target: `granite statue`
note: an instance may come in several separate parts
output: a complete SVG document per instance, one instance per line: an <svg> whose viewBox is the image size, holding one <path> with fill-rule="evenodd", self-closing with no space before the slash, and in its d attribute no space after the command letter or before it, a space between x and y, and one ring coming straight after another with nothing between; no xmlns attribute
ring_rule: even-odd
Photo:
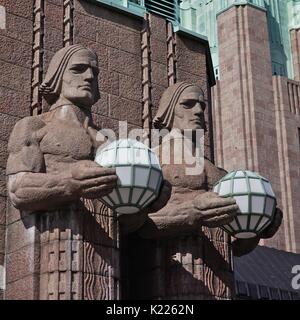
<svg viewBox="0 0 300 320"><path fill-rule="evenodd" d="M222 198L212 191L214 184L218 182L228 172L215 166L210 160L204 158L204 170L200 174L187 176L185 172L186 164L179 164L171 163L162 165L163 174L171 191L172 189L170 198L165 206L153 213L149 212L145 222L138 232L143 237L149 238L172 237L187 234L191 234L199 232L201 226L206 226L212 228L219 227L232 221L234 216L239 209L233 198ZM157 113L154 119L154 127L160 129L166 128L170 131L175 128L181 131L185 129L195 130L205 128L204 112L206 104L204 98L204 94L202 89L194 85L185 82L181 82L167 88L161 99ZM235 255L239 256L247 253L254 249L261 238L270 238L275 234L281 224L282 216L281 210L277 208L274 222L259 237L247 240L243 239L233 241L233 250ZM196 147L196 135L192 135L192 145L195 150ZM175 158L171 156L171 160Z"/></svg>

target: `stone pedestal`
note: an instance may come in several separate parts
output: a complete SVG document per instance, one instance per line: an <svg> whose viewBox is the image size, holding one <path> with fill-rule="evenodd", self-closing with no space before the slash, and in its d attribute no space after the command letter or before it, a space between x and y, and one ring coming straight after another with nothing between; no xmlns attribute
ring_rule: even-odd
<svg viewBox="0 0 300 320"><path fill-rule="evenodd" d="M232 267L231 247L228 243L227 235L220 229L212 229L204 228L197 235L165 239L158 241L144 240L135 235L130 236L124 255L129 257L124 273L127 271L127 278L123 279L123 283L127 285L123 293L124 297L128 299L145 299L164 300L168 299L177 300L201 300L232 299L234 296L234 281Z"/></svg>
<svg viewBox="0 0 300 320"><path fill-rule="evenodd" d="M100 300L119 299L119 249L117 224L111 212L99 202L83 200L54 212L33 214L20 216L19 211L11 207L8 217L9 224L7 230L6 264L7 284L5 294L5 299L79 300Z"/></svg>

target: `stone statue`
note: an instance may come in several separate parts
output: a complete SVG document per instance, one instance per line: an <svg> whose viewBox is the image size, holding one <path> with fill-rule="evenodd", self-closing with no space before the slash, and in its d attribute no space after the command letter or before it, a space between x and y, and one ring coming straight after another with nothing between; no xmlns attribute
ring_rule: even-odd
<svg viewBox="0 0 300 320"><path fill-rule="evenodd" d="M118 232L113 216L97 199L111 192L116 185L117 179L115 169L102 168L93 161L98 144L91 114L91 107L100 97L98 86L98 66L97 55L92 51L80 45L72 45L58 51L53 57L40 89L43 96L50 106L50 110L42 114L24 118L17 123L12 131L8 146L9 156L7 164L8 192L12 205L19 210L22 223L16 229L15 239L25 239L29 249L28 257L18 274L28 281L23 292L12 290L8 282L7 299L24 298L29 299L117 299L119 295L119 258L117 236ZM34 280L35 286L31 286L31 276ZM12 265L18 265L18 261L12 261ZM34 260L35 270L31 269ZM105 283L110 282L110 286Z"/></svg>
<svg viewBox="0 0 300 320"><path fill-rule="evenodd" d="M43 299L115 299L119 297L120 262L117 231L115 231L116 217L103 210L103 206L97 199L110 193L116 185L117 179L115 169L102 168L94 162L95 152L99 145L96 138L97 132L92 122L91 107L99 99L98 78L98 63L96 53L80 45L72 45L58 51L52 59L40 90L50 107L49 111L39 115L24 118L15 125L10 138L8 147L9 155L7 164L8 192L12 205L24 215L22 236L34 250L29 252L40 252L40 257L32 256L28 261L28 265L22 267L25 276L31 273L39 287L31 288L33 297ZM204 172L196 176L186 177L184 173L185 165L169 164L162 167L165 179L158 199L141 213L118 217L123 235L136 231L144 238L156 239L183 235L197 234L200 226L217 227L230 222L238 209L234 200L220 197L209 190L226 172L216 167L210 161L205 160ZM158 113L154 121L155 126L161 128L195 129L203 128L204 99L202 90L196 86L184 83L178 83L168 88L162 97ZM39 271L32 270L31 259L36 259ZM272 226L269 231L269 235L275 233L277 226ZM35 228L36 232L31 232L31 227ZM58 245L59 249L50 249ZM59 263L53 264L59 257ZM56 251L55 260L52 253Z"/></svg>
<svg viewBox="0 0 300 320"><path fill-rule="evenodd" d="M35 256L30 256L22 267L23 277L31 275L39 285L32 288L28 285L24 294L10 290L11 295L6 298L29 297L36 299L117 299L120 295L119 285L120 277L120 268L118 242L118 229L115 216L97 199L110 193L116 185L117 179L115 169L102 168L94 162L95 152L100 144L96 138L97 132L92 121L91 107L100 97L98 85L98 58L94 52L80 45L72 45L59 50L53 57L40 89L41 93L50 106L50 110L44 113L24 118L16 124L11 134L8 147L9 155L7 164L8 192L12 205L19 210L22 226L18 227L16 237L25 239L32 248L30 252L36 252ZM32 270L32 262L36 259L37 270ZM156 202L164 204L166 200L163 197ZM60 263L52 265L58 258ZM59 246L59 250L50 248Z"/></svg>
<svg viewBox="0 0 300 320"><path fill-rule="evenodd" d="M7 164L8 188L10 198L14 206L20 210L34 212L55 209L80 197L91 199L98 198L111 192L116 184L117 178L114 169L103 169L93 161L94 157L95 137L96 132L93 128L90 109L93 104L99 99L98 80L98 67L97 56L90 50L86 49L79 45L74 45L60 50L56 53L51 62L44 81L41 87L41 91L44 97L51 106L50 111L37 116L27 117L19 121L14 128L9 141L9 156Z"/></svg>
<svg viewBox="0 0 300 320"><path fill-rule="evenodd" d="M204 159L204 170L195 175L185 175L188 164L175 162L172 153L176 153L171 144L171 155L169 164L162 163L162 168L165 180L165 192L169 187L171 194L163 192L166 204L151 212L151 208L143 215L120 216L121 229L124 233L138 229L132 234L128 247L128 254L133 261L129 267L135 278L135 299L147 298L154 299L231 299L234 295L234 284L231 261L230 241L226 235L219 227L232 221L239 209L233 198L223 198L211 191L215 183L219 181L228 172L217 167L207 159ZM175 128L181 132L185 129L197 130L205 128L204 113L205 108L204 93L198 86L183 82L168 87L162 96L154 122L154 127L160 129L164 128L170 131ZM255 248L260 239L256 238L248 240L235 240L232 245L234 255L244 255ZM282 216L278 208L274 223L260 237L272 237L280 226ZM197 135L191 134L193 152L194 152ZM159 154L161 158L164 144L162 139L161 148ZM148 286L144 285L146 278ZM156 206L154 202L152 209Z"/></svg>
<svg viewBox="0 0 300 320"><path fill-rule="evenodd" d="M160 237L194 233L198 231L200 226L205 226L213 228L218 227L231 222L234 216L238 211L238 207L233 198L223 198L211 191L213 187L227 172L217 167L207 159L204 159L204 168L203 172L197 175L191 175L187 176L185 172L186 164L175 164L173 163L162 165L163 174L166 180L172 187L172 191L171 196L166 206L154 213L150 213L147 221L139 231L140 235L144 237ZM205 106L204 95L202 89L194 85L183 82L181 82L167 88L161 99L158 111L154 120L154 126L159 129L165 128L170 131L175 128L181 131L188 129L193 130L205 128L204 115ZM243 239L235 240L233 244L234 254L239 256L247 253L254 249L261 238L270 238L275 234L281 224L282 216L281 210L277 208L274 222L257 238L247 240ZM196 135L192 135L192 144L194 150L196 146ZM171 160L175 158L171 155Z"/></svg>

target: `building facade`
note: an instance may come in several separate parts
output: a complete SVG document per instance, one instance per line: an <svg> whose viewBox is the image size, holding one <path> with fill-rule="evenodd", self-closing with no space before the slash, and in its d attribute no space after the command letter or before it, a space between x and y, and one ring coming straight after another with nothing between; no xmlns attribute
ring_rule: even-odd
<svg viewBox="0 0 300 320"><path fill-rule="evenodd" d="M216 163L228 170L242 168L246 168L259 172L270 180L275 190L281 207L284 213L284 221L279 233L265 244L272 247L296 253L300 253L300 199L298 191L300 184L300 147L299 54L299 34L300 2L294 0L280 1L276 0L228 1L189 1L182 1L181 22L185 27L205 35L209 38L217 84L213 89L214 103L213 111L214 116Z"/></svg>
<svg viewBox="0 0 300 320"><path fill-rule="evenodd" d="M1 125L0 156L0 298L37 299L105 299L134 298L205 298L230 299L234 297L233 273L231 252L227 237L222 231L203 228L200 238L185 239L176 247L172 241L154 243L137 241L135 236L120 241L117 226L113 220L99 220L112 240L109 245L96 235L93 228L88 230L93 236L89 239L75 239L67 224L51 228L51 222L41 219L35 227L31 227L31 217L27 218L29 227L9 203L7 196L5 170L7 158L7 141L14 125L20 118L48 111L48 106L38 91L52 56L58 49L71 44L81 44L94 49L99 58L100 67L99 82L101 98L93 108L93 118L98 127L110 128L117 132L119 120L128 121L128 127L150 129L161 95L168 86L180 81L187 81L199 85L204 91L207 102L205 148L206 157L225 169L247 169L259 172L271 181L284 214L284 222L276 236L262 244L284 250L300 253L300 198L298 194L300 183L300 148L299 144L300 112L300 63L298 17L299 1L240 1L106 0L24 0L20 1L0 0L0 121ZM150 253L144 261L136 258L136 252L143 254L145 247ZM79 258L82 247L89 249L87 260ZM120 273L120 259L126 260ZM192 248L192 254L186 254L186 247ZM191 281L190 272L199 281ZM145 278L148 290L143 290ZM179 283L183 291L176 292ZM174 264L165 263L175 258ZM139 244L131 250L133 243Z"/></svg>
<svg viewBox="0 0 300 320"><path fill-rule="evenodd" d="M203 89L207 101L205 151L207 158L213 160L211 96L211 88L215 82L207 38L176 26L167 19L174 21L179 17L177 5L166 15L161 14L160 8L151 9L149 1L142 6L134 1L130 1L42 0L11 1L0 0L1 28L0 72L1 174L0 259L1 299L74 299L167 298L229 299L234 296L234 288L231 250L227 235L223 231L204 228L199 236L164 242L143 242L134 238L120 239L116 219L105 210L99 215L85 215L83 221L75 211L65 213L65 218L61 219L62 213L23 216L10 204L7 196L5 170L7 158L7 143L14 124L23 117L41 114L50 108L40 95L39 87L44 77L50 61L56 51L71 44L80 44L95 50L99 59L99 83L101 98L92 109L93 119L98 128L108 128L118 132L119 120L127 121L129 130L133 128L143 128L149 130L163 92L170 85L180 81L193 82ZM144 254L147 249L147 259L137 259Z"/></svg>

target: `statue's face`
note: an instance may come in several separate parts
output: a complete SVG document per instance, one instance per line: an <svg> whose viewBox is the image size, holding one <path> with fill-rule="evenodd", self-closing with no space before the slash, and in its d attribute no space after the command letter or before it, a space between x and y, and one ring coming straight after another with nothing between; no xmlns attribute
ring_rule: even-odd
<svg viewBox="0 0 300 320"><path fill-rule="evenodd" d="M94 104L97 90L98 64L95 55L91 52L87 50L80 50L73 55L70 59L63 75L62 81L61 96L66 99L77 105L89 108Z"/></svg>
<svg viewBox="0 0 300 320"><path fill-rule="evenodd" d="M204 129L204 116L205 104L203 94L201 90L197 86L193 86L187 88L183 91L175 108L175 112L174 116L173 127L181 130L188 129L194 130L199 129Z"/></svg>

